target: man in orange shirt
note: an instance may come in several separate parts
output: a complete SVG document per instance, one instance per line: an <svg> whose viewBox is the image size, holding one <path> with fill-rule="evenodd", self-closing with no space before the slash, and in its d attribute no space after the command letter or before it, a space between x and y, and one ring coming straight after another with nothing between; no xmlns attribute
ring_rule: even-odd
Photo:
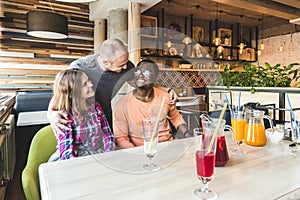
<svg viewBox="0 0 300 200"><path fill-rule="evenodd" d="M159 70L157 65L151 60L144 60L139 63L134 71L134 82L136 87L133 91L122 97L116 105L113 111L113 127L116 145L120 148L128 148L143 145L142 122L142 119L147 118L157 117L164 97L168 100L169 94L166 92L153 86L156 80ZM186 123L174 105L170 106L167 100L164 103L162 112L159 119L159 129L158 142L171 141L173 138L170 125L167 119L169 119L177 130L182 133L187 133Z"/></svg>

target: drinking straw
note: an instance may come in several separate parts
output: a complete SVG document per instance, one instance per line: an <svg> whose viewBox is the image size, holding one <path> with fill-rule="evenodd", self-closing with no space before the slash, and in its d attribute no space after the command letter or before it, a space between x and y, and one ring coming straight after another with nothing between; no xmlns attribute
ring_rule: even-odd
<svg viewBox="0 0 300 200"><path fill-rule="evenodd" d="M156 130L158 126L160 116L163 109L163 107L166 97L163 97L163 98L160 108L155 124L152 135L151 136L151 137L148 148L147 152L150 153L151 146L155 135Z"/></svg>
<svg viewBox="0 0 300 200"><path fill-rule="evenodd" d="M224 106L220 115L215 129L211 140L210 144L208 148L207 153L210 153L211 150L215 140L217 136L218 132L219 129L223 118L227 107L227 103L225 102Z"/></svg>
<svg viewBox="0 0 300 200"><path fill-rule="evenodd" d="M293 124L293 118L294 120L294 121L296 128L297 135L299 135L299 131L298 124L296 120L294 112L291 104L290 99L288 95L288 93L286 93L286 97L290 108L290 111L292 116L292 120L291 120Z"/></svg>
<svg viewBox="0 0 300 200"><path fill-rule="evenodd" d="M241 91L239 92L238 103L238 110L237 110L239 113L240 109L240 103L241 95Z"/></svg>
<svg viewBox="0 0 300 200"><path fill-rule="evenodd" d="M234 115L234 114L231 107L230 103L228 99L227 94L224 94L226 101L228 105L229 111L230 109L231 117L235 116Z"/></svg>

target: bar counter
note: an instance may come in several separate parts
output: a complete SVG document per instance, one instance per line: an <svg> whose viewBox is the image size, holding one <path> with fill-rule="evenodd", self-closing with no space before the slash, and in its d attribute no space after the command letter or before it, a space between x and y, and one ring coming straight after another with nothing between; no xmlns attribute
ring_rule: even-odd
<svg viewBox="0 0 300 200"><path fill-rule="evenodd" d="M290 114L288 113L285 114L284 108L285 109L289 111L289 107L286 101L286 94L288 93L292 102L293 107L295 108L299 108L299 100L298 102L300 92L300 88L292 87L254 87L255 91L255 94L251 94L250 91L251 87L231 87L227 88L226 86L207 86L206 97L207 99L211 98L209 94L211 92L221 91L234 92L236 97L241 90L242 94L242 98L243 100L247 100L247 102L251 102L248 100L252 99L252 102L259 102L262 104L269 104L270 102L275 104L279 114L278 119L278 120L282 122L286 120L288 121L289 119L284 118ZM263 93L268 94L274 94L274 96L268 96L265 98L263 98ZM258 95L259 92L261 96ZM249 94L248 96L246 95ZM270 99L265 99L268 98ZM238 101L233 101L236 102ZM268 103L265 102L267 101Z"/></svg>
<svg viewBox="0 0 300 200"><path fill-rule="evenodd" d="M73 199L126 199L130 200L135 199L141 199L145 200L149 199L196 199L192 191L201 184L196 176L193 138L187 138L159 144L159 151L157 157L153 160L161 166L161 170L156 172L146 172L141 166L148 161L143 152L143 147L132 148L125 150L120 150L96 155L77 158L69 160L43 164L39 166L39 171L42 199L46 200ZM218 193L218 200L261 200L278 199L282 200L291 198L296 199L300 199L300 157L290 154L289 141L282 141L279 143L269 143L262 147L253 147L243 144L242 147L249 153L243 158L230 156L230 159L224 167L215 167L215 179L208 185ZM233 149L233 144L230 137L226 138L229 151Z"/></svg>

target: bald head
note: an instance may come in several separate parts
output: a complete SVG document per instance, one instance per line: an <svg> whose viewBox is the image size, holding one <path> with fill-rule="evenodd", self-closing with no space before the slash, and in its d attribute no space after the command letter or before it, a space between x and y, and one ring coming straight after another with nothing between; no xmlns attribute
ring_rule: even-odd
<svg viewBox="0 0 300 200"><path fill-rule="evenodd" d="M123 55L128 53L128 52L127 48L121 40L117 39L108 39L103 42L100 49L100 53L103 59L107 60L110 62L112 62Z"/></svg>

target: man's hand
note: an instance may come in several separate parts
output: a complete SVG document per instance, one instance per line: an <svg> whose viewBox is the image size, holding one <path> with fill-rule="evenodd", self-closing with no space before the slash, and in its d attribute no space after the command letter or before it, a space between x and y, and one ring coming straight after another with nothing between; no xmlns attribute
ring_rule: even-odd
<svg viewBox="0 0 300 200"><path fill-rule="evenodd" d="M65 125L72 122L71 121L66 119L68 119L68 114L63 112L64 111L55 111L51 110L50 112L48 109L47 116L48 120L49 120L52 127L55 131L56 133L64 135L64 132L60 131L63 130L67 130L71 131L72 129Z"/></svg>
<svg viewBox="0 0 300 200"><path fill-rule="evenodd" d="M53 130L55 130L54 133L56 134L60 134L65 135L63 131L60 130L66 130L71 131L72 129L66 126L66 125L72 121L66 119L68 119L68 114L63 112L64 111L57 111L53 110L54 101L53 97L52 97L49 104L47 113L47 117L50 122L50 124ZM55 136L58 138L58 135Z"/></svg>
<svg viewBox="0 0 300 200"><path fill-rule="evenodd" d="M170 90L169 93L170 98L169 99L169 105L171 106L175 106L176 103L178 99L178 97L174 90Z"/></svg>

